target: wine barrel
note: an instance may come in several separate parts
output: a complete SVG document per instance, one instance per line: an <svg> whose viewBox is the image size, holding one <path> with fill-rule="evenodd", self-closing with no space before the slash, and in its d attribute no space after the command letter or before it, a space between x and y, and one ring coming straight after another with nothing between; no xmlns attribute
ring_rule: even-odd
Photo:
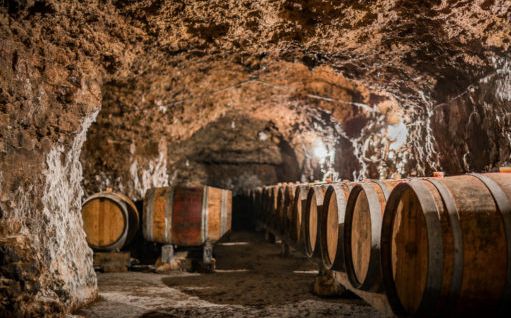
<svg viewBox="0 0 511 318"><path fill-rule="evenodd" d="M397 185L389 197L383 218L381 241L381 261L383 281L388 301L397 316L488 316L505 313L510 314L511 290L511 175L503 173L489 173L440 178L414 180Z"/></svg>
<svg viewBox="0 0 511 318"><path fill-rule="evenodd" d="M268 186L266 189L265 202L264 207L266 218L266 224L271 227L273 220L274 216L276 199L275 198L276 185L271 185L273 186Z"/></svg>
<svg viewBox="0 0 511 318"><path fill-rule="evenodd" d="M352 186L350 182L343 182L329 185L326 191L323 206L323 211L320 224L321 229L319 237L322 261L325 268L329 270L340 271L344 271L344 257L343 244L344 224L346 205Z"/></svg>
<svg viewBox="0 0 511 318"><path fill-rule="evenodd" d="M262 191L260 205L262 220L266 225L269 225L269 211L270 191L270 186L265 186Z"/></svg>
<svg viewBox="0 0 511 318"><path fill-rule="evenodd" d="M261 208L261 194L262 196L263 189L262 187L258 187L253 190L253 208L255 212L256 218L258 220L263 220L263 212Z"/></svg>
<svg viewBox="0 0 511 318"><path fill-rule="evenodd" d="M284 226L286 214L286 207L285 196L286 186L288 185L283 185L278 187L277 194L277 202L276 217L274 229L275 229L277 233L283 234L284 232Z"/></svg>
<svg viewBox="0 0 511 318"><path fill-rule="evenodd" d="M282 183L278 183L278 184L271 187L270 190L270 200L268 210L269 216L270 214L269 221L269 226L273 231L278 232L279 218L279 196L280 188L282 187Z"/></svg>
<svg viewBox="0 0 511 318"><path fill-rule="evenodd" d="M304 233L305 255L310 258L321 258L320 243L320 224L323 205L324 194L325 194L328 184L322 183L314 183L308 190L305 213L303 218L304 226Z"/></svg>
<svg viewBox="0 0 511 318"><path fill-rule="evenodd" d="M289 183L286 187L285 189L284 204L285 209L283 225L284 233L287 238L290 238L290 235L293 209L295 191L297 184L295 184Z"/></svg>
<svg viewBox="0 0 511 318"><path fill-rule="evenodd" d="M380 266L380 248L381 228L383 215L388 197L393 188L404 180L389 180L385 181L377 180L363 182L358 184L352 189L347 202L344 224L344 236L343 241L345 257L345 267L348 278L353 287L361 290L378 292L382 292L382 282Z"/></svg>
<svg viewBox="0 0 511 318"><path fill-rule="evenodd" d="M208 241L215 242L231 230L232 195L230 191L207 186L201 187L172 187L154 188L147 191L144 199L143 218L143 234L145 239L149 241L180 246L199 246Z"/></svg>
<svg viewBox="0 0 511 318"><path fill-rule="evenodd" d="M302 246L304 244L303 239L303 223L302 221L305 209L306 209L307 197L308 190L311 186L308 184L301 184L296 186L294 196L294 202L293 202L289 233L291 241L295 242L298 246Z"/></svg>
<svg viewBox="0 0 511 318"><path fill-rule="evenodd" d="M132 201L121 193L109 191L93 194L83 202L81 214L87 242L92 249L100 251L108 251L119 250L131 241L138 229L139 223L139 215L137 209Z"/></svg>

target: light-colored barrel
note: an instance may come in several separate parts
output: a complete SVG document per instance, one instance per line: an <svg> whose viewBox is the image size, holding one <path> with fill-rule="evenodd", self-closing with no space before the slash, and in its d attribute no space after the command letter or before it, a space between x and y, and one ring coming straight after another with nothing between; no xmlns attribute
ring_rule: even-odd
<svg viewBox="0 0 511 318"><path fill-rule="evenodd" d="M139 227L139 215L135 206L131 200L122 194L117 192L108 191L95 194L86 199L82 206L82 213L83 225L86 235L86 239L90 247L99 251L108 251L119 250L131 241Z"/></svg>
<svg viewBox="0 0 511 318"><path fill-rule="evenodd" d="M389 197L383 219L381 242L381 256L382 274L386 295L395 314L399 316L491 316L504 313L510 314L511 292L511 175L502 173L489 173L440 178L413 180L396 186Z"/></svg>
<svg viewBox="0 0 511 318"><path fill-rule="evenodd" d="M146 240L155 242L180 246L199 246L208 241L215 242L231 230L232 198L230 191L207 186L201 187L174 187L154 188L147 191L144 201L143 218L143 233Z"/></svg>
<svg viewBox="0 0 511 318"><path fill-rule="evenodd" d="M292 208L291 224L290 231L290 239L295 242L299 246L303 246L304 243L303 238L303 218L304 212L306 208L307 198L308 189L310 188L310 184L301 184L296 186L295 190L294 201Z"/></svg>
<svg viewBox="0 0 511 318"><path fill-rule="evenodd" d="M308 191L306 206L303 222L304 222L304 235L305 253L308 258L321 258L320 243L320 233L321 229L320 224L324 196L328 185L323 183L316 183L311 186Z"/></svg>
<svg viewBox="0 0 511 318"><path fill-rule="evenodd" d="M352 183L344 182L329 185L326 191L323 206L323 212L321 216L320 246L321 250L321 257L325 268L329 270L340 271L344 271L344 252L342 243L344 238L344 225L346 205L350 191L352 187Z"/></svg>
<svg viewBox="0 0 511 318"><path fill-rule="evenodd" d="M352 286L360 290L382 292L382 283L380 265L380 241L382 220L387 198L394 187L404 180L372 180L357 184L351 191L347 204L345 218L343 243L344 247L346 272Z"/></svg>

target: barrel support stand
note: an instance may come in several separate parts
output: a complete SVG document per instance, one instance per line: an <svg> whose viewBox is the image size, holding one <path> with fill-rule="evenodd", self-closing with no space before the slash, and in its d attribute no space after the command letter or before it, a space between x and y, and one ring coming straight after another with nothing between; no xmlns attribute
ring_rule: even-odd
<svg viewBox="0 0 511 318"><path fill-rule="evenodd" d="M290 255L290 246L283 240L280 245L281 247L281 256L284 257L289 257Z"/></svg>
<svg viewBox="0 0 511 318"><path fill-rule="evenodd" d="M215 271L215 260L213 257L213 244L210 242L206 242L202 245L197 247L192 247L188 248L188 256L192 261L193 266L193 271L196 271L206 273L210 273Z"/></svg>
<svg viewBox="0 0 511 318"><path fill-rule="evenodd" d="M163 245L161 249L161 260L163 264L171 264L171 262L174 257L174 249L173 245L167 244L168 245Z"/></svg>

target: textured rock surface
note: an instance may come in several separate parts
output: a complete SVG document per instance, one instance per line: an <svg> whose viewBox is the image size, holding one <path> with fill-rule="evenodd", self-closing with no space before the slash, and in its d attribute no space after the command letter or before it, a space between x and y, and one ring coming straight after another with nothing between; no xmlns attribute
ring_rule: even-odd
<svg viewBox="0 0 511 318"><path fill-rule="evenodd" d="M105 7L101 16L107 18L113 47L123 47L108 54L108 71L114 78L103 86L105 106L92 130L82 160L85 164L86 188L90 193L109 187L119 188L139 199L147 187L178 183L204 182L235 189L278 181L309 180L330 176L334 170L341 178L388 177L431 174L435 169L457 174L472 170L490 170L509 162L509 92L510 1L313 1L262 1L212 2L190 1L164 3L153 1L112 2L115 8ZM313 152L320 140L326 149L322 161Z"/></svg>
<svg viewBox="0 0 511 318"><path fill-rule="evenodd" d="M237 190L254 185L299 179L308 180L324 177L356 178L430 174L434 170L458 173L473 170L491 170L502 164L510 164L510 62L511 2L490 0L462 1L439 0L313 1L288 0L268 1L155 1L12 0L0 2L0 155L1 261L0 304L2 311L22 315L60 313L93 298L96 290L90 250L86 247L78 210L82 194L80 183L83 164L86 190L89 194L112 186L137 200L147 188L175 183L208 183ZM87 129L97 115L85 142L85 150L80 154Z"/></svg>
<svg viewBox="0 0 511 318"><path fill-rule="evenodd" d="M41 22L45 6L40 3L27 8L26 15L6 14L6 8L2 8L0 19L0 255L0 311L3 317L17 316L22 317L61 315L77 306L95 299L97 292L96 277L92 267L92 252L86 243L80 213L81 200L83 192L81 185L82 169L79 159L87 130L96 117L100 107L101 95L100 88L101 78L88 59L71 51L62 31L60 35L52 33L60 26L54 25L48 30L48 23ZM15 6L16 2L7 2Z"/></svg>

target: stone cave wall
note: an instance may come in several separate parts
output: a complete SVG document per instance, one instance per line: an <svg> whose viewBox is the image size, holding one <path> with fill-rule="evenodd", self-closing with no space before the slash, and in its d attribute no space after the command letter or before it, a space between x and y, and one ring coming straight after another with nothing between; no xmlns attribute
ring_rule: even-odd
<svg viewBox="0 0 511 318"><path fill-rule="evenodd" d="M91 263L91 252L85 242L79 212L82 196L111 187L139 200L149 187L181 183L206 183L239 191L249 187L281 181L308 181L326 177L354 179L428 175L439 169L451 174L476 170L489 171L510 163L511 129L510 61L511 1L389 0L362 1L290 0L268 1L158 1L154 0L98 1L14 0L0 3L0 256L0 310L12 316L60 315L95 298L96 282ZM318 144L323 144L321 158L314 154Z"/></svg>
<svg viewBox="0 0 511 318"><path fill-rule="evenodd" d="M79 159L88 128L97 116L101 103L99 74L79 56L66 50L39 27L36 21L27 20L21 21L2 12L0 18L0 233L0 310L2 317L44 317L67 312L80 305L94 300L97 294L96 276L92 267L92 252L85 240L80 212L83 190L81 185L82 169Z"/></svg>

